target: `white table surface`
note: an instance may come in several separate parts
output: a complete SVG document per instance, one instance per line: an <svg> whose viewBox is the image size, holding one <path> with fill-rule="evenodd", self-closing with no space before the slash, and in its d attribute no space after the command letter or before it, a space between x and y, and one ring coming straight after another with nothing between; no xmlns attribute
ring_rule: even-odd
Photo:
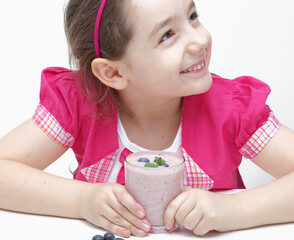
<svg viewBox="0 0 294 240"><path fill-rule="evenodd" d="M69 219L54 217L42 216L18 213L0 210L0 240L16 240L20 239L29 240L60 240L64 239L69 240L91 240L94 235L98 234L103 235L106 231L95 226L85 221L81 220ZM209 239L228 240L232 239L236 240L273 239L277 239L281 240L294 238L294 223L288 223L290 224L285 224L266 226L250 229L224 233L210 232L203 239ZM182 228L172 233L162 234L149 234L144 239L170 240L183 239L201 239L195 236L192 232ZM136 237L131 237L130 240L140 239Z"/></svg>

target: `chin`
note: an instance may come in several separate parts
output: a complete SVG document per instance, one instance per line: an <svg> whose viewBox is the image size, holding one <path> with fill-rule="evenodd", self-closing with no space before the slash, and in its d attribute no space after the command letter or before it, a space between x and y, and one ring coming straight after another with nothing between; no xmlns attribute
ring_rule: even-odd
<svg viewBox="0 0 294 240"><path fill-rule="evenodd" d="M200 94L207 92L211 87L212 85L212 76L209 72L204 76L200 78L202 79L198 79L195 83L194 81L193 85L189 87L189 93L184 96L186 96Z"/></svg>

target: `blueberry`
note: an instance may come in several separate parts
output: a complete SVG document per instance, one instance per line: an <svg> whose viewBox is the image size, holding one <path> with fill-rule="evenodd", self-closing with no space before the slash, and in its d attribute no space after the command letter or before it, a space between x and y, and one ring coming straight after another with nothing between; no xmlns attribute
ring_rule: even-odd
<svg viewBox="0 0 294 240"><path fill-rule="evenodd" d="M165 163L159 166L168 167L169 167L169 165Z"/></svg>
<svg viewBox="0 0 294 240"><path fill-rule="evenodd" d="M115 240L125 240L122 238L115 238Z"/></svg>
<svg viewBox="0 0 294 240"><path fill-rule="evenodd" d="M104 234L104 240L114 240L115 239L115 235L112 233L108 232Z"/></svg>
<svg viewBox="0 0 294 240"><path fill-rule="evenodd" d="M151 161L147 158L141 158L137 160L139 161L137 162L141 162L148 163Z"/></svg>
<svg viewBox="0 0 294 240"><path fill-rule="evenodd" d="M104 240L104 237L100 235L97 235L93 236L92 240Z"/></svg>

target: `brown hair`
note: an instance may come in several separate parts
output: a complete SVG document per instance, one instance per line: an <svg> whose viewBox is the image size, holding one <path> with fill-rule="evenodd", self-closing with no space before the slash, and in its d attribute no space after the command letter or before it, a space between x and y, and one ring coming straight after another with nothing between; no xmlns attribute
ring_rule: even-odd
<svg viewBox="0 0 294 240"><path fill-rule="evenodd" d="M79 87L81 87L83 92L97 107L102 106L110 114L112 109L118 101L117 93L112 89L104 85L93 75L91 67L91 62L97 57L95 52L94 41L94 31L96 19L101 0L69 0L65 10L64 21L65 31L69 47L69 57L70 65L78 69L76 79ZM125 52L128 43L132 36L132 24L129 23L126 12L127 8L126 3L129 0L108 0L104 8L100 24L99 35L99 42L101 57L111 60L118 60L122 58Z"/></svg>

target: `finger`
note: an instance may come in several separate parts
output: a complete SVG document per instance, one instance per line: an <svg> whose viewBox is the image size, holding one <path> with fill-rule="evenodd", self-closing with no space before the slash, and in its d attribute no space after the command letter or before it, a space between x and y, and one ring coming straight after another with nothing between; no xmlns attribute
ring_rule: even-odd
<svg viewBox="0 0 294 240"><path fill-rule="evenodd" d="M175 216L178 210L183 203L187 198L188 197L188 193L186 192L184 192L179 195L173 200L170 202L165 212L164 216L164 220L165 226L167 230L172 229L175 223Z"/></svg>
<svg viewBox="0 0 294 240"><path fill-rule="evenodd" d="M143 231L135 226L130 222L125 219L123 215L121 215L109 206L106 206L104 209L103 213L104 217L108 219L109 221L118 226L120 226L128 229L134 236L143 237L147 234L145 233L147 232Z"/></svg>
<svg viewBox="0 0 294 240"><path fill-rule="evenodd" d="M115 234L115 235L119 235L121 237L127 238L131 236L131 231L127 228L116 225L104 216L100 216L98 220L96 222L92 222L99 227L101 227L108 231L109 231Z"/></svg>
<svg viewBox="0 0 294 240"><path fill-rule="evenodd" d="M189 197L189 198L186 199L179 208L175 215L175 219L178 224L183 225L183 222L186 217L194 210L195 206L196 203L194 198Z"/></svg>
<svg viewBox="0 0 294 240"><path fill-rule="evenodd" d="M149 223L146 219L141 219L134 215L123 205L115 198L109 202L109 205L120 215L124 217L127 221L131 223L138 228L146 232L148 232L149 231L151 227Z"/></svg>
<svg viewBox="0 0 294 240"><path fill-rule="evenodd" d="M195 227L193 230L194 234L199 235L197 236L202 236L208 233L211 229L211 227L209 223L205 217L203 217L200 221Z"/></svg>
<svg viewBox="0 0 294 240"><path fill-rule="evenodd" d="M194 208L193 211L190 212L183 221L182 224L186 229L190 230L194 230L195 228L199 223L203 217L203 213L200 209Z"/></svg>
<svg viewBox="0 0 294 240"><path fill-rule="evenodd" d="M145 214L144 208L139 204L135 201L135 200L122 185L116 184L113 187L113 191L117 198L119 202L123 205L132 213L139 218L144 218Z"/></svg>

